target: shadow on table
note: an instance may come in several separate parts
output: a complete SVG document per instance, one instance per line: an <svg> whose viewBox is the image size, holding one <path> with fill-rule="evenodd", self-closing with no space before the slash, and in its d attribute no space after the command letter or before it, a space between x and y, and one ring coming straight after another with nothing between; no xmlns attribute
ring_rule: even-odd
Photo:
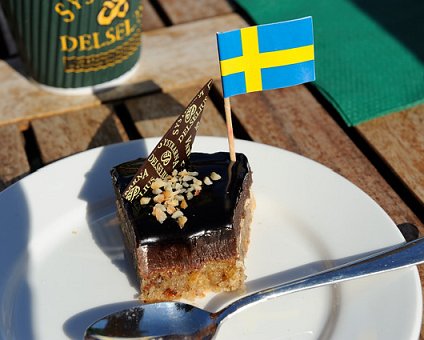
<svg viewBox="0 0 424 340"><path fill-rule="evenodd" d="M117 86L112 86L107 88L95 90L94 95L103 103L107 103L123 99L127 100L140 95L146 95L157 92L161 91L161 88L154 81L150 80L140 82L132 83L124 83Z"/></svg>
<svg viewBox="0 0 424 340"><path fill-rule="evenodd" d="M424 63L424 45L423 41L424 33L423 14L424 16L424 1L410 0L376 0L372 1L366 0L351 0L351 2L369 16L407 48L418 58Z"/></svg>

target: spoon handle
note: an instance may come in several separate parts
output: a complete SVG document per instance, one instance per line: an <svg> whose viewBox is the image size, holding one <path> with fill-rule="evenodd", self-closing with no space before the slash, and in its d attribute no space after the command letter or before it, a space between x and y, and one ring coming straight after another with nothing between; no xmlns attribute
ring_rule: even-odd
<svg viewBox="0 0 424 340"><path fill-rule="evenodd" d="M249 305L262 301L299 291L336 283L352 279L389 271L419 264L424 262L424 237L410 242L401 244L354 261L314 274L269 288L244 297L232 303L220 311L216 313L216 319L218 323L231 314Z"/></svg>

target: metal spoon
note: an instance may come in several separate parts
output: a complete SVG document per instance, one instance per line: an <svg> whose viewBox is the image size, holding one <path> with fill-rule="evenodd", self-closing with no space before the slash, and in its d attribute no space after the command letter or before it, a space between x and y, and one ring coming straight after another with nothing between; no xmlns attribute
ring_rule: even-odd
<svg viewBox="0 0 424 340"><path fill-rule="evenodd" d="M416 240L393 247L388 250L377 252L364 258L327 270L266 289L241 298L214 314L188 304L177 302L165 302L141 305L109 315L93 323L86 331L84 340L103 339L153 339L157 338L176 339L211 339L222 321L231 314L255 303L299 291L384 272L419 264L424 262L424 237Z"/></svg>

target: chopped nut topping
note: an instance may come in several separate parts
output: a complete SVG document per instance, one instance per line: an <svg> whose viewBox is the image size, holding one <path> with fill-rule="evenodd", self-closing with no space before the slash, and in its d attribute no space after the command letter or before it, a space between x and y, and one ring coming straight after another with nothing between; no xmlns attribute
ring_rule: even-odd
<svg viewBox="0 0 424 340"><path fill-rule="evenodd" d="M177 220L179 227L182 229L187 221L188 220L186 216L180 216Z"/></svg>
<svg viewBox="0 0 424 340"><path fill-rule="evenodd" d="M158 204L155 205L155 208L159 210L164 212L166 209L167 208L163 205L158 203Z"/></svg>
<svg viewBox="0 0 424 340"><path fill-rule="evenodd" d="M166 212L170 215L174 214L177 211L175 206L173 205L168 205L166 208Z"/></svg>
<svg viewBox="0 0 424 340"><path fill-rule="evenodd" d="M158 178L153 181L151 185L151 192L154 197L143 196L140 200L140 205L146 205L150 203L152 199L155 204L152 210L152 215L162 224L169 216L177 222L180 228L183 228L187 221L187 217L183 213L182 209L186 209L188 205L187 201L200 194L202 190L202 185L212 185L214 181L219 180L221 177L218 173L212 172L209 177L207 175L202 181L197 178L199 173L195 171L188 171L186 169L179 171L173 170L172 175L168 176L164 179Z"/></svg>
<svg viewBox="0 0 424 340"><path fill-rule="evenodd" d="M187 175L185 175L182 180L185 182L188 182L194 180L194 177Z"/></svg>
<svg viewBox="0 0 424 340"><path fill-rule="evenodd" d="M181 177L185 177L184 176L188 175L188 171L184 169L184 170L181 171L177 174Z"/></svg>
<svg viewBox="0 0 424 340"><path fill-rule="evenodd" d="M164 186L164 183L162 179L158 178L151 184L151 189L154 190L158 189Z"/></svg>
<svg viewBox="0 0 424 340"><path fill-rule="evenodd" d="M221 176L215 172L213 172L210 174L210 178L214 181L216 181L221 179Z"/></svg>
<svg viewBox="0 0 424 340"><path fill-rule="evenodd" d="M162 223L166 220L167 216L166 213L159 209L157 209L155 216L157 220L161 223Z"/></svg>
<svg viewBox="0 0 424 340"><path fill-rule="evenodd" d="M183 216L183 212L180 210L178 210L174 213L173 213L171 217L174 219L176 219L182 216Z"/></svg>
<svg viewBox="0 0 424 340"><path fill-rule="evenodd" d="M171 199L173 195L172 196L172 191L165 191L163 195L164 196L164 200L167 201Z"/></svg>
<svg viewBox="0 0 424 340"><path fill-rule="evenodd" d="M140 202L141 205L145 205L149 203L151 199L150 197L143 197L145 196L141 197Z"/></svg>
<svg viewBox="0 0 424 340"><path fill-rule="evenodd" d="M161 189L155 189L151 191L153 192L152 193L156 195L157 195L163 192L162 191Z"/></svg>
<svg viewBox="0 0 424 340"><path fill-rule="evenodd" d="M200 186L202 185L202 181L201 181L196 178L194 178L193 181L194 184Z"/></svg>
<svg viewBox="0 0 424 340"><path fill-rule="evenodd" d="M162 194L157 194L153 199L153 201L157 203L161 203L165 200L165 196Z"/></svg>

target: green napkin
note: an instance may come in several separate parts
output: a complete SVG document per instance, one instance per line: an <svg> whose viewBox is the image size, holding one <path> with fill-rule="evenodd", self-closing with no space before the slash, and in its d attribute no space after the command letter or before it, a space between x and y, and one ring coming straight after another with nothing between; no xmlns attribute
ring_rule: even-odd
<svg viewBox="0 0 424 340"><path fill-rule="evenodd" d="M388 113L398 111L424 102L424 0L295 0L235 0L257 24L261 24L294 19L311 15L314 23L316 74L315 85L338 111L349 126L357 124Z"/></svg>

